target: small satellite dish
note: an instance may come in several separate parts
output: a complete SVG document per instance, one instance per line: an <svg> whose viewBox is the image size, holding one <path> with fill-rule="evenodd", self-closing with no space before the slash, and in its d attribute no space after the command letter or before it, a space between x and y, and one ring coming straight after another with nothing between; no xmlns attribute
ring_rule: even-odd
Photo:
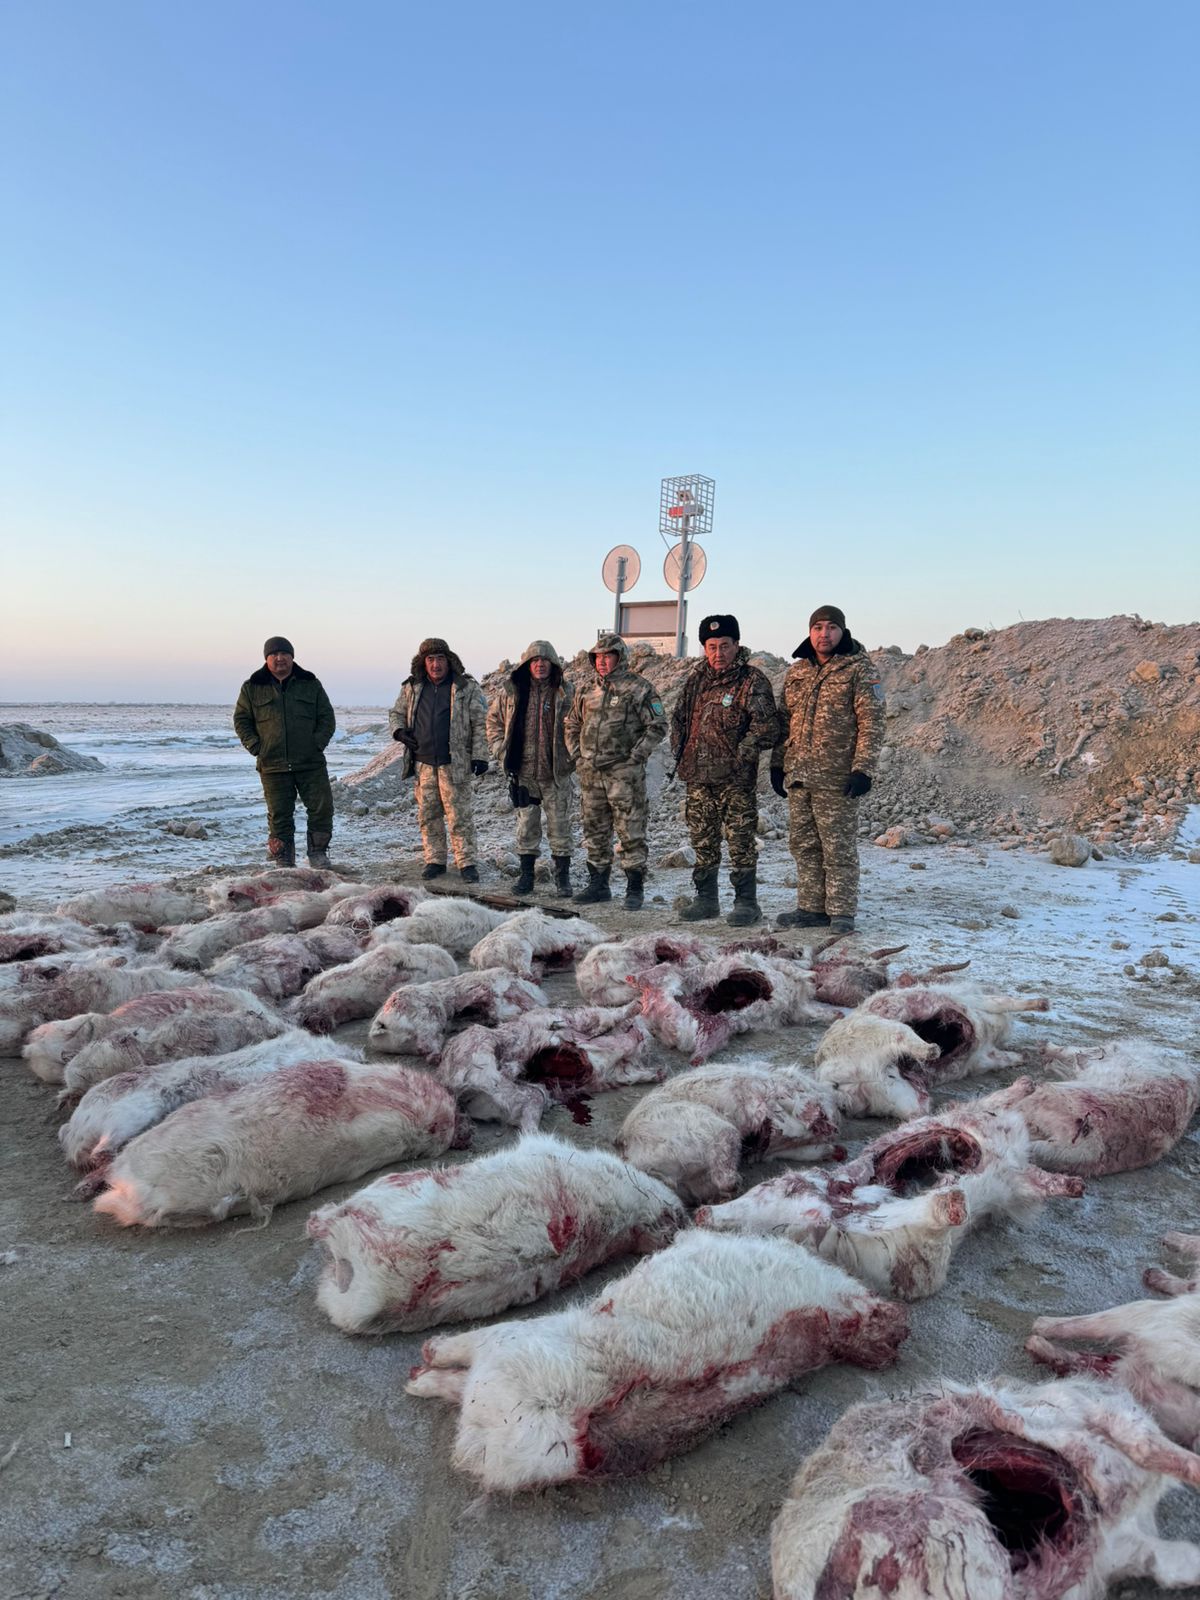
<svg viewBox="0 0 1200 1600"><path fill-rule="evenodd" d="M689 578L685 588L689 591L698 588L705 575L707 560L703 547L691 540L688 545L689 567ZM677 593L680 591L680 572L682 543L678 543L669 550L664 561L663 573L668 586Z"/></svg>
<svg viewBox="0 0 1200 1600"><path fill-rule="evenodd" d="M618 592L618 563L622 557L625 561L625 568L621 594L629 593L634 587L639 579L641 568L640 558L637 552L630 546L623 544L613 548L605 558L602 567L602 576L606 588L614 594Z"/></svg>

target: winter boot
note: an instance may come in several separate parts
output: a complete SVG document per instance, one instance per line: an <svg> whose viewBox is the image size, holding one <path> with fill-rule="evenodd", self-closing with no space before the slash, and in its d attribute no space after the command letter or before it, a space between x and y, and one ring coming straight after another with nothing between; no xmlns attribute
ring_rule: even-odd
<svg viewBox="0 0 1200 1600"><path fill-rule="evenodd" d="M611 866L597 867L588 861L587 868L589 879L586 888L574 894L573 899L575 903L594 903L612 900L612 896L609 884Z"/></svg>
<svg viewBox="0 0 1200 1600"><path fill-rule="evenodd" d="M694 899L680 910L680 919L687 922L715 919L720 913L718 890L718 867L708 868L694 868L692 876L696 891Z"/></svg>
<svg viewBox="0 0 1200 1600"><path fill-rule="evenodd" d="M776 918L776 926L782 928L812 928L829 926L830 918L824 913L811 911L799 906L796 910L782 913Z"/></svg>
<svg viewBox="0 0 1200 1600"><path fill-rule="evenodd" d="M520 871L514 885L513 892L517 895L530 895L534 889L534 874L537 854L521 854L519 858L520 864Z"/></svg>
<svg viewBox="0 0 1200 1600"><path fill-rule="evenodd" d="M296 859L294 842L271 837L268 841L267 849L273 865L279 867L295 867Z"/></svg>
<svg viewBox="0 0 1200 1600"><path fill-rule="evenodd" d="M644 871L640 869L626 869L626 881L627 885L624 901L625 911L634 912L639 911L643 908L644 900Z"/></svg>
<svg viewBox="0 0 1200 1600"><path fill-rule="evenodd" d="M421 875L422 880L430 880L446 874L447 868L445 863L427 862L423 868Z"/></svg>
<svg viewBox="0 0 1200 1600"><path fill-rule="evenodd" d="M570 875L571 859L570 855L554 855L553 860L555 872L555 895L559 898L570 898L572 893Z"/></svg>
<svg viewBox="0 0 1200 1600"><path fill-rule="evenodd" d="M734 907L725 919L730 926L741 927L756 924L762 920L762 913L756 899L756 868L731 871L730 880L735 896Z"/></svg>
<svg viewBox="0 0 1200 1600"><path fill-rule="evenodd" d="M827 919L830 930L835 933L846 934L854 932L855 928L855 920L853 916L841 915L833 915Z"/></svg>
<svg viewBox="0 0 1200 1600"><path fill-rule="evenodd" d="M478 867L474 864L468 864L459 869L460 877L463 882L472 883L478 883L480 879Z"/></svg>
<svg viewBox="0 0 1200 1600"><path fill-rule="evenodd" d="M307 835L307 860L310 868L319 869L327 869L331 866L327 851L331 838L331 834L324 832L314 832L310 830Z"/></svg>

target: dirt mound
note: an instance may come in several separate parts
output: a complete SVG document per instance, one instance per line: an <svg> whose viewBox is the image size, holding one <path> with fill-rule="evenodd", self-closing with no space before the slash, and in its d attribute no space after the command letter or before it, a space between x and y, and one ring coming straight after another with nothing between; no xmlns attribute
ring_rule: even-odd
<svg viewBox="0 0 1200 1600"><path fill-rule="evenodd" d="M61 744L51 735L26 723L0 724L0 777L24 776L49 776L72 772L103 770L103 764L96 758L83 755Z"/></svg>

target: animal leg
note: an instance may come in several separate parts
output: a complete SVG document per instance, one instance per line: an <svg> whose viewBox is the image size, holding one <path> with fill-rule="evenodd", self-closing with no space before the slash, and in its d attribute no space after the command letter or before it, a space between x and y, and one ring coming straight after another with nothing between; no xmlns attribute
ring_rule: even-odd
<svg viewBox="0 0 1200 1600"><path fill-rule="evenodd" d="M1144 1575L1153 1578L1163 1589L1175 1589L1187 1587L1200 1583L1200 1548L1190 1542L1147 1537L1140 1552L1145 1563L1141 1570Z"/></svg>
<svg viewBox="0 0 1200 1600"><path fill-rule="evenodd" d="M1036 1319L1032 1330L1035 1335L1061 1337L1069 1340L1080 1339L1121 1343L1136 1329L1142 1317L1132 1314L1140 1308L1134 1303L1083 1316L1061 1318L1043 1317ZM1140 1302L1142 1309L1150 1303Z"/></svg>
<svg viewBox="0 0 1200 1600"><path fill-rule="evenodd" d="M1158 1268L1148 1268L1143 1274L1143 1283L1148 1289L1166 1296L1181 1296L1195 1293L1200 1285L1200 1279L1188 1279L1179 1277Z"/></svg>
<svg viewBox="0 0 1200 1600"><path fill-rule="evenodd" d="M1107 1376L1119 1358L1112 1354L1070 1351L1043 1338L1032 1336L1025 1342L1025 1350L1035 1361L1047 1366L1061 1378L1081 1373L1101 1377Z"/></svg>

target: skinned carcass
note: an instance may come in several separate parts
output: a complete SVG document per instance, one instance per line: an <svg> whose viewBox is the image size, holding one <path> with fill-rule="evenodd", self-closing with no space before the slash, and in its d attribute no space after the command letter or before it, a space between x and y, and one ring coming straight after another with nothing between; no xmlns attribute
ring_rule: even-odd
<svg viewBox="0 0 1200 1600"><path fill-rule="evenodd" d="M1014 1013L1049 1011L1049 1001L1044 998L993 994L972 983L927 983L914 980L877 993L864 1001L860 1009L865 1013L905 1023L921 1037L938 1045L936 1080L949 1081L1007 1066L1021 1064L1021 1054L1000 1048L1007 1038Z"/></svg>
<svg viewBox="0 0 1200 1600"><path fill-rule="evenodd" d="M456 955L465 955L489 932L514 914L496 910L465 897L434 895L414 907L410 917L400 924L386 924L376 929L372 940L373 944L383 944L395 938L405 938L412 942L427 942L439 945Z"/></svg>
<svg viewBox="0 0 1200 1600"><path fill-rule="evenodd" d="M334 1057L286 1067L224 1095L191 1101L127 1144L106 1171L107 1189L97 1197L93 1208L126 1226L168 1227L201 1225L246 1212L261 1216L278 1204L310 1195L332 1183L347 1182L387 1163L434 1156L469 1138L468 1124L458 1117L453 1100L428 1074L387 1063L360 1064Z"/></svg>
<svg viewBox="0 0 1200 1600"><path fill-rule="evenodd" d="M485 935L469 952L469 964L476 969L502 968L531 981L540 978L545 972L573 967L578 955L605 941L606 935L602 929L580 917L558 918L548 916L539 909L531 908L510 915L505 922Z"/></svg>
<svg viewBox="0 0 1200 1600"><path fill-rule="evenodd" d="M208 914L208 908L202 895L177 889L168 883L152 882L115 885L85 892L62 903L56 909L59 914L92 925L106 925L127 922L140 931L154 931L165 926L200 920Z"/></svg>
<svg viewBox="0 0 1200 1600"><path fill-rule="evenodd" d="M106 1166L121 1148L188 1102L225 1094L287 1066L336 1058L360 1062L364 1059L360 1051L338 1042L316 1039L304 1029L289 1029L276 1037L220 1055L194 1056L108 1077L87 1090L58 1134L66 1159L79 1170Z"/></svg>
<svg viewBox="0 0 1200 1600"><path fill-rule="evenodd" d="M416 905L429 899L428 891L418 887L393 884L386 884L369 889L356 891L341 899L329 914L328 921L334 925L348 925L365 935L378 925L409 917Z"/></svg>
<svg viewBox="0 0 1200 1600"><path fill-rule="evenodd" d="M1029 1164L1029 1144L1019 1115L1004 1105L979 1111L981 1103L949 1110L945 1117L907 1124L900 1134L910 1137L869 1149L868 1157L841 1169L789 1174L763 1183L725 1204L702 1208L695 1216L696 1225L733 1233L781 1235L838 1264L876 1291L912 1301L932 1294L944 1284L953 1254L967 1233L981 1221L995 1214L1026 1222L1052 1194L1078 1195L1083 1189L1079 1180L1050 1177ZM950 1169L923 1186L936 1173L944 1152Z"/></svg>
<svg viewBox="0 0 1200 1600"><path fill-rule="evenodd" d="M433 1062L440 1057L452 1023L457 1020L493 1025L511 1020L528 1011L549 1006L548 998L536 985L500 968L465 973L426 983L408 983L391 993L371 1022L368 1041L372 1049L393 1054L418 1054Z"/></svg>
<svg viewBox="0 0 1200 1600"><path fill-rule="evenodd" d="M217 913L244 911L271 903L284 895L298 891L324 892L336 888L348 894L357 893L359 885L342 883L337 873L328 870L296 867L267 868L258 873L220 879L205 888L205 896L210 911Z"/></svg>
<svg viewBox="0 0 1200 1600"><path fill-rule="evenodd" d="M25 912L12 912L0 916L0 965L68 952L79 952L96 948L106 942L103 934L96 929L68 917L52 914L36 914Z"/></svg>
<svg viewBox="0 0 1200 1600"><path fill-rule="evenodd" d="M1003 1377L971 1388L944 1380L936 1390L900 1400L852 1406L798 1470L771 1533L774 1600L884 1600L1101 1600L1111 1581L1142 1575L1167 1590L1200 1582L1200 1547L1156 1536L1154 1508L1174 1480L1200 1487L1200 1458L1172 1443L1125 1392L1082 1378L1033 1386Z"/></svg>
<svg viewBox="0 0 1200 1600"><path fill-rule="evenodd" d="M725 953L703 964L658 967L637 976L636 985L642 995L642 1011L651 1030L662 1043L688 1055L692 1066L702 1063L733 1036L755 1029L784 1027L805 1020L831 1020L840 1013L815 1001L811 973L804 967L751 952Z"/></svg>
<svg viewBox="0 0 1200 1600"><path fill-rule="evenodd" d="M577 987L585 1002L595 1005L621 1006L628 1003L631 993L631 982L642 974L660 966L706 962L720 954L720 948L711 941L697 936L665 930L660 932L642 934L617 942L607 942L594 946L577 963L575 975Z"/></svg>
<svg viewBox="0 0 1200 1600"><path fill-rule="evenodd" d="M1076 1073L1064 1082L1039 1084L1018 1106L1032 1134L1034 1159L1045 1168L1097 1176L1137 1169L1159 1160L1184 1134L1200 1101L1200 1067L1180 1054L1145 1041L1121 1040L1090 1049L1077 1050L1043 1047L1042 1055L1056 1071Z"/></svg>
<svg viewBox="0 0 1200 1600"><path fill-rule="evenodd" d="M515 1147L458 1166L393 1174L377 1180L347 1200L312 1213L308 1234L324 1246L324 1265L317 1292L317 1302L335 1324L349 1332L374 1334L422 1329L446 1322L478 1318L540 1298L609 1260L663 1248L686 1223L685 1211L670 1191L604 1150L578 1148L541 1134L526 1134Z"/></svg>
<svg viewBox="0 0 1200 1600"><path fill-rule="evenodd" d="M245 989L270 1002L278 1002L296 995L319 973L357 958L362 953L362 935L352 927L323 925L301 933L274 934L238 946L213 964L207 975L213 984Z"/></svg>
<svg viewBox="0 0 1200 1600"><path fill-rule="evenodd" d="M1080 1372L1120 1383L1147 1409L1170 1438L1194 1451L1200 1443L1200 1301L1196 1280L1181 1279L1157 1269L1147 1269L1145 1283L1170 1297L1164 1300L1143 1300L1083 1316L1038 1318L1025 1347L1029 1355L1062 1376ZM1162 1242L1167 1249L1183 1256L1194 1268L1200 1264L1200 1235L1168 1234ZM1056 1340L1089 1340L1110 1347L1102 1351L1066 1350Z"/></svg>
<svg viewBox="0 0 1200 1600"><path fill-rule="evenodd" d="M584 1305L561 1313L432 1338L407 1387L409 1393L443 1398L461 1406L453 1465L477 1478L486 1490L514 1491L574 1480L632 1474L691 1446L718 1424L829 1361L846 1360L870 1369L890 1365L908 1330L904 1308L876 1299L840 1270L788 1244L768 1239L736 1239L689 1229Z"/></svg>
<svg viewBox="0 0 1200 1600"><path fill-rule="evenodd" d="M873 1015L860 1008L834 1022L819 1042L814 1056L814 1076L833 1090L839 1110L850 1116L911 1117L930 1109L929 1083L932 1073L931 1065L941 1054L937 1043L921 1038L909 1025Z"/></svg>
<svg viewBox="0 0 1200 1600"><path fill-rule="evenodd" d="M503 1122L533 1133L551 1099L569 1106L579 1122L590 1120L585 1105L588 1094L632 1083L661 1081L667 1070L646 1060L650 1037L636 1001L623 1008L582 1007L531 1011L512 1021L495 1027L471 1026L448 1041L437 1067L437 1078L456 1096L464 1111L478 1120Z"/></svg>
<svg viewBox="0 0 1200 1600"><path fill-rule="evenodd" d="M111 1076L190 1056L221 1054L276 1037L288 1027L276 1013L247 991L205 985L154 992L128 1000L108 1014L90 1013L71 1019L73 1054L64 1063L60 1103L72 1103L89 1088ZM26 1060L40 1077L45 1075L33 1065L41 1044L35 1032L25 1050ZM47 1033L64 1024L49 1024Z"/></svg>
<svg viewBox="0 0 1200 1600"><path fill-rule="evenodd" d="M455 976L458 967L452 955L439 944L395 941L372 948L348 963L323 972L312 979L290 1007L294 1021L314 1033L327 1033L346 1022L371 1016L398 985L407 982L417 983Z"/></svg>
<svg viewBox="0 0 1200 1600"><path fill-rule="evenodd" d="M646 1094L625 1118L614 1147L638 1168L665 1183L689 1204L722 1199L737 1190L740 1160L772 1158L805 1161L839 1158L845 1153L834 1143L840 1124L832 1093L801 1069L750 1060L695 1068L677 1075Z"/></svg>
<svg viewBox="0 0 1200 1600"><path fill-rule="evenodd" d="M109 955L98 951L37 958L3 967L4 984L0 989L0 1055L16 1054L33 1030L49 1022L75 1018L85 1012L108 1012L129 999L161 989L181 988L195 981L187 974L158 964L136 965L123 955ZM61 1081L53 1062L53 1051L42 1052L42 1068L30 1061L31 1071L51 1082ZM61 1067L69 1057L61 1056L58 1063Z"/></svg>
<svg viewBox="0 0 1200 1600"><path fill-rule="evenodd" d="M327 893L315 891L287 892L266 905L217 915L172 931L159 948L157 957L179 967L194 970L203 970L238 946L277 933L293 933L323 924L333 903Z"/></svg>

